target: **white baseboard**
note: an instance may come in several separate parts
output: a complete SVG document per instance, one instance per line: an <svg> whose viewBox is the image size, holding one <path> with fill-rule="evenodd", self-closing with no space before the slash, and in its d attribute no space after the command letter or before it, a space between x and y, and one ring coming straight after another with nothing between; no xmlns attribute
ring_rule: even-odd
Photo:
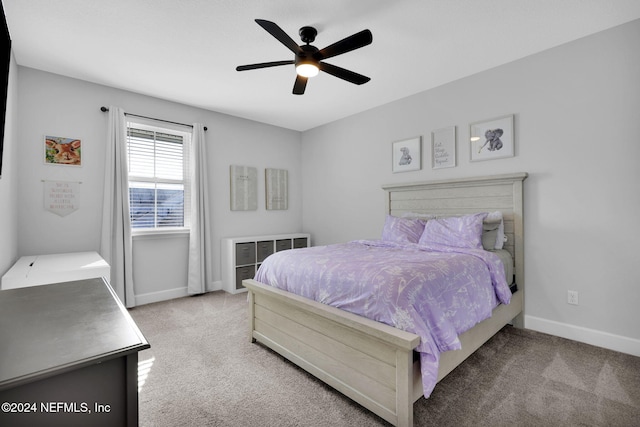
<svg viewBox="0 0 640 427"><path fill-rule="evenodd" d="M222 290L222 281L220 280L212 283L212 288L207 290L208 292L211 291Z"/></svg>
<svg viewBox="0 0 640 427"><path fill-rule="evenodd" d="M524 315L524 328L536 331L604 348L636 356L640 356L640 340L612 334L605 332L549 320L532 316Z"/></svg>
<svg viewBox="0 0 640 427"><path fill-rule="evenodd" d="M137 306L184 297L189 295L187 287L181 287L177 288L142 294L135 296L136 307ZM207 292L218 290L222 290L222 281L217 281L212 283L211 289L208 289Z"/></svg>
<svg viewBox="0 0 640 427"><path fill-rule="evenodd" d="M135 297L135 301L137 306L183 297L188 296L187 287L182 287L160 291L137 295Z"/></svg>

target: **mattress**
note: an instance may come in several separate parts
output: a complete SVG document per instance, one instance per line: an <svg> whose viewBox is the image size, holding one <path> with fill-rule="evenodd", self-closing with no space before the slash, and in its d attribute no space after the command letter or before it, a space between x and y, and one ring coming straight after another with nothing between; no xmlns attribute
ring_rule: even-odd
<svg viewBox="0 0 640 427"><path fill-rule="evenodd" d="M499 249L495 250L491 250L490 252L495 253L499 257L501 261L504 266L505 277L507 284L512 284L514 281L514 262L511 253L504 249Z"/></svg>
<svg viewBox="0 0 640 427"><path fill-rule="evenodd" d="M44 285L54 283L104 277L108 282L110 278L110 266L96 251L91 252L82 252L28 256L21 257L2 278L0 289L4 290L24 287Z"/></svg>

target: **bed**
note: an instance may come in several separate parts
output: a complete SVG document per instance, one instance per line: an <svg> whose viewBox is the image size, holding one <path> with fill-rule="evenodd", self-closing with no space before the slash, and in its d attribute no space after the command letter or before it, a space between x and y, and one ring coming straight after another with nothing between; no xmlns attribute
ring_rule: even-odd
<svg viewBox="0 0 640 427"><path fill-rule="evenodd" d="M358 403L394 425L413 426L413 403L424 394L419 358L414 350L421 344L421 336L252 280L246 280L242 283L248 289L249 309L249 334L251 341L257 341L275 351ZM399 218L408 214L462 215L480 212L501 211L507 240L504 247L513 257L513 268L517 290L513 293L509 304L499 304L489 317L458 337L462 345L462 349L441 353L437 372L437 382L443 378L506 324L511 322L516 326L522 326L522 315L524 304L523 183L527 173L382 186L386 196L386 213Z"/></svg>

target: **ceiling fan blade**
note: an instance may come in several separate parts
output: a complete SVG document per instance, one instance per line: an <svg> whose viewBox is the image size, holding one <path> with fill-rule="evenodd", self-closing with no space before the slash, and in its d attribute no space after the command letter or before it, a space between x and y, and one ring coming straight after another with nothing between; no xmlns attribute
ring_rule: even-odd
<svg viewBox="0 0 640 427"><path fill-rule="evenodd" d="M308 79L307 77L302 77L304 76L297 75L294 85L292 93L297 95L301 95L304 94Z"/></svg>
<svg viewBox="0 0 640 427"><path fill-rule="evenodd" d="M261 19L255 19L256 24L257 23L274 37L292 51L295 55L300 55L304 53L298 44L288 35L276 24L270 21L265 20Z"/></svg>
<svg viewBox="0 0 640 427"><path fill-rule="evenodd" d="M286 61L276 61L272 62L260 63L245 65L240 66L236 67L237 72L238 71L243 71L257 69L277 66L294 64L294 60L290 60Z"/></svg>
<svg viewBox="0 0 640 427"><path fill-rule="evenodd" d="M372 34L370 30L367 29L352 35L320 50L314 54L314 58L320 60L330 58L362 47L372 43Z"/></svg>
<svg viewBox="0 0 640 427"><path fill-rule="evenodd" d="M330 74L334 76L355 84L359 85L369 82L370 78L365 76L345 69L340 67L329 64L324 62L319 62L319 69Z"/></svg>

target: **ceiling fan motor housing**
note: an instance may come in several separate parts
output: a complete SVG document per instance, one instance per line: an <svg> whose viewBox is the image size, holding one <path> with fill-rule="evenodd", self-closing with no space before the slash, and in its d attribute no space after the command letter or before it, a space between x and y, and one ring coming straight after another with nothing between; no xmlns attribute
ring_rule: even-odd
<svg viewBox="0 0 640 427"><path fill-rule="evenodd" d="M312 63L317 65L319 61L312 56L317 52L318 52L318 48L314 46L307 45L300 46L304 53L303 55L295 55L295 64L296 66L301 63Z"/></svg>
<svg viewBox="0 0 640 427"><path fill-rule="evenodd" d="M303 42L308 44L314 42L315 38L317 35L317 30L313 27L307 26L305 26L301 28L300 27L299 34Z"/></svg>

